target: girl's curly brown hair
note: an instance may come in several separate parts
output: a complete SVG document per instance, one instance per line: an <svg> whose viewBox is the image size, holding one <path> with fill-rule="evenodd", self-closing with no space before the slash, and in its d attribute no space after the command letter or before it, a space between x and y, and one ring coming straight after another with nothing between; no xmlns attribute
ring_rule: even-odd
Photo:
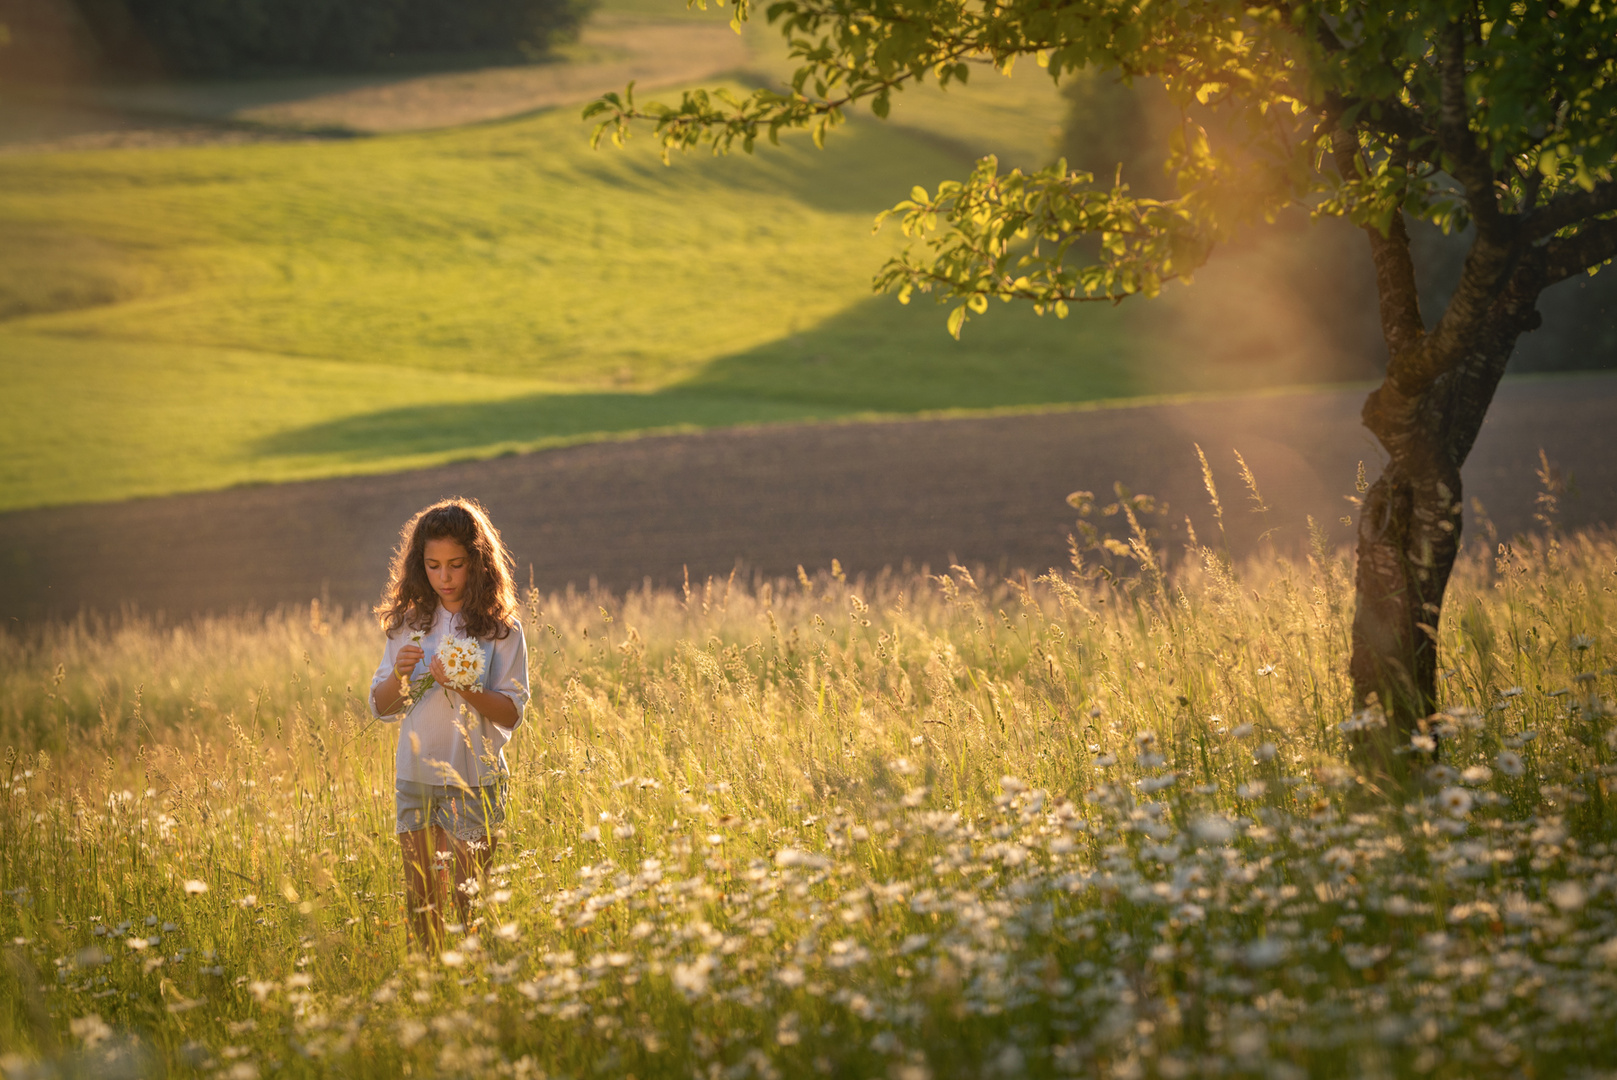
<svg viewBox="0 0 1617 1080"><path fill-rule="evenodd" d="M431 628L440 600L429 582L424 565L425 547L430 540L449 539L459 543L469 554L467 582L460 614L465 632L479 640L504 639L509 635L518 600L512 576L513 560L483 507L475 501L457 497L440 501L420 511L403 526L391 565L389 582L375 611L389 636L405 625L422 632Z"/></svg>

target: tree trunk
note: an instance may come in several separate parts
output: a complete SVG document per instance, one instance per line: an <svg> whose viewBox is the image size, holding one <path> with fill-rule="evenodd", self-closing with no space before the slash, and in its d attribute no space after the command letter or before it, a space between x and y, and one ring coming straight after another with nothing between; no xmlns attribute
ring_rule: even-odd
<svg viewBox="0 0 1617 1080"><path fill-rule="evenodd" d="M1443 597L1460 544L1462 493L1458 464L1441 450L1430 421L1442 419L1440 409L1403 408L1395 418L1374 393L1365 408L1365 422L1372 431L1396 430L1400 437L1382 474L1367 491L1359 519L1356 579L1356 602L1350 670L1357 702L1362 708L1374 692L1395 732L1406 732L1434 710L1437 662L1436 633Z"/></svg>
<svg viewBox="0 0 1617 1080"><path fill-rule="evenodd" d="M1374 694L1387 716L1392 743L1403 742L1420 721L1436 709L1437 633L1444 595L1460 545L1463 499L1460 471L1473 445L1518 336L1539 324L1535 305L1543 274L1534 260L1521 260L1519 249L1478 240L1470 253L1463 279L1438 328L1428 335L1421 324L1407 234L1397 218L1386 236L1369 229L1381 300L1383 327L1391 355L1386 381L1367 398L1362 417L1389 455L1383 473L1367 491L1359 518L1355 610L1350 668L1356 702L1362 709Z"/></svg>

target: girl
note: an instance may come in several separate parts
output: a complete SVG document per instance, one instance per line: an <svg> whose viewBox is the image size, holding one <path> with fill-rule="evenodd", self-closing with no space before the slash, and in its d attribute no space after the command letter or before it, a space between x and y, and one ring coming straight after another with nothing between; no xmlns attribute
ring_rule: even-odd
<svg viewBox="0 0 1617 1080"><path fill-rule="evenodd" d="M470 881L485 873L495 851L497 827L504 821L507 771L503 750L530 699L526 648L511 573L512 560L480 504L453 497L422 510L403 526L381 603L375 608L389 641L372 683L370 705L378 719L401 722L396 760L396 830L402 846L411 938L420 946L436 949L443 941L441 885L434 860L453 856L454 901L463 927L467 922ZM454 690L437 650L449 636L470 637L482 644L486 661L481 689ZM411 701L411 688L430 673L436 682Z"/></svg>

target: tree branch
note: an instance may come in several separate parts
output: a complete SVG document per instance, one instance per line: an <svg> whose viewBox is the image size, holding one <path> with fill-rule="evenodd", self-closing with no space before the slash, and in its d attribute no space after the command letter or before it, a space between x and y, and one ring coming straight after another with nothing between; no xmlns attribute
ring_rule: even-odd
<svg viewBox="0 0 1617 1080"><path fill-rule="evenodd" d="M1617 219L1605 219L1587 224L1575 235L1551 242L1544 246L1545 266L1545 285L1552 284L1567 279L1617 257Z"/></svg>
<svg viewBox="0 0 1617 1080"><path fill-rule="evenodd" d="M1523 238L1531 241L1552 235L1561 229L1587 218L1617 210L1617 180L1609 180L1598 183L1590 190L1577 189L1556 196L1541 208L1526 215L1521 224Z"/></svg>
<svg viewBox="0 0 1617 1080"><path fill-rule="evenodd" d="M1465 27L1457 20L1448 24L1441 33L1439 48L1441 74L1438 128L1439 143L1448 161L1448 170L1464 187L1471 213L1479 234L1491 240L1505 241L1508 225L1499 208L1493 171L1484 152L1470 130L1465 85Z"/></svg>
<svg viewBox="0 0 1617 1080"><path fill-rule="evenodd" d="M1418 293L1409 240L1402 213L1394 211L1386 236L1372 224L1363 227L1369 240L1376 277L1382 333L1390 355L1394 360L1424 339L1425 331L1419 308ZM1345 179L1356 173L1360 143L1356 128L1340 126L1340 122L1332 136L1333 152L1338 173Z"/></svg>

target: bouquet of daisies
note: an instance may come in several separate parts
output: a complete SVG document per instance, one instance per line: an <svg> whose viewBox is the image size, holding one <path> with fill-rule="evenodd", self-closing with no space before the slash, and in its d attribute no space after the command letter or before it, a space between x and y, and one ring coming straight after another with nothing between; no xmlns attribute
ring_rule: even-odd
<svg viewBox="0 0 1617 1080"><path fill-rule="evenodd" d="M448 678L446 687L464 691L480 690L487 671L487 661L481 645L473 638L450 635L439 646L436 655L442 662ZM411 687L411 697L417 699L438 682L430 672ZM419 644L423 634L412 634L412 642Z"/></svg>

